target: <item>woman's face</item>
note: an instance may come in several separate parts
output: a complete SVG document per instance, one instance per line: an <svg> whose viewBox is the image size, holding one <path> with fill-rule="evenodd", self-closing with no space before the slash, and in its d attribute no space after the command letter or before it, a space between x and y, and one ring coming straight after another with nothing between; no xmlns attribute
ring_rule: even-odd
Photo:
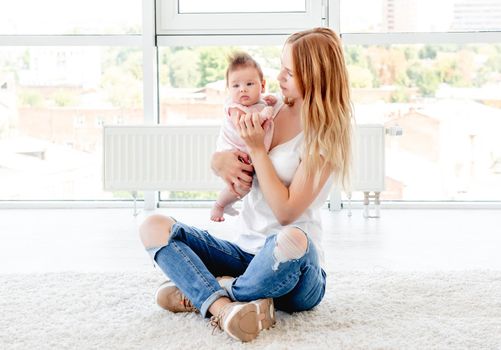
<svg viewBox="0 0 501 350"><path fill-rule="evenodd" d="M294 67L292 57L291 48L291 44L286 44L283 49L281 59L281 69L277 79L279 82L282 94L284 98L295 100L303 98L302 97L297 86L294 74Z"/></svg>

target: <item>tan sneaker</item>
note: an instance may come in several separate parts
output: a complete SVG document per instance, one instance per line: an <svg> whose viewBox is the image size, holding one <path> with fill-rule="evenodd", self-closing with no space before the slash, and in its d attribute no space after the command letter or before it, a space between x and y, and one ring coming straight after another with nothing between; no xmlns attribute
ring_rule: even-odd
<svg viewBox="0 0 501 350"><path fill-rule="evenodd" d="M158 288L155 294L155 300L158 305L162 308L169 311L177 313L178 312L198 312L191 302L178 288L173 282L169 281L164 281ZM223 287L221 280L230 279L234 277L226 276L221 277L217 277L219 284Z"/></svg>
<svg viewBox="0 0 501 350"><path fill-rule="evenodd" d="M160 285L155 294L155 299L157 304L164 309L175 313L180 312L198 312L191 302L178 288L174 283L170 281L166 281Z"/></svg>
<svg viewBox="0 0 501 350"><path fill-rule="evenodd" d="M261 310L269 309L269 311L265 313L267 317L262 320L263 329L268 329L275 325L276 321L274 306L272 299L260 299L252 302L257 303ZM234 277L228 276L222 276L216 278L220 286L224 289L229 288L227 281L228 282L234 280Z"/></svg>
<svg viewBox="0 0 501 350"><path fill-rule="evenodd" d="M259 334L261 330L270 328L274 323L275 318L274 313L273 299L261 299L254 301L245 303L241 302L233 302L223 306L217 316L212 316L209 323L214 326L214 329L218 328L225 331L228 335L235 339L243 342L247 342L256 338Z"/></svg>

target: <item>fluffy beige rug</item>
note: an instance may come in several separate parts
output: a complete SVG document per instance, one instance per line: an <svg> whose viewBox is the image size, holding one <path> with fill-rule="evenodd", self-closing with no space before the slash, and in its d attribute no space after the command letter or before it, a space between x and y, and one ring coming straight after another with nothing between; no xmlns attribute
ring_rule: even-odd
<svg viewBox="0 0 501 350"><path fill-rule="evenodd" d="M64 273L0 275L0 349L222 349L231 348L266 349L501 349L501 272L483 271L427 273L383 272L337 272L329 274L328 289L324 300L315 310L291 315L279 312L276 327L264 332L254 341L248 344L241 344L218 332L213 335L205 320L195 314L172 314L158 308L153 302L154 289L163 279L158 271L144 273Z"/></svg>

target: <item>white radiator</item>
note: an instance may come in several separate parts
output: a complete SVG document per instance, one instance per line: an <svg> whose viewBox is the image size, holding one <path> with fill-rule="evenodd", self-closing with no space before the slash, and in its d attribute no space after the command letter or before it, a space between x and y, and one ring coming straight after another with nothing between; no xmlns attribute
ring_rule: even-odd
<svg viewBox="0 0 501 350"><path fill-rule="evenodd" d="M224 182L214 175L210 167L211 157L215 149L220 126L166 126L153 125L149 126L104 126L103 155L103 173L104 189L109 191L168 190L172 191L179 190L216 190L224 188ZM385 171L384 144L385 131L383 125L357 125L353 145L352 191L363 191L365 195L365 213L368 217L368 208L369 192L375 192L377 206L379 203L379 193L384 190ZM340 200L340 192L336 187L331 194L331 208L338 206L332 202L334 197ZM351 199L351 192L347 195ZM376 217L379 211L378 205Z"/></svg>
<svg viewBox="0 0 501 350"><path fill-rule="evenodd" d="M349 216L351 216L351 196L353 191L360 191L364 192L363 215L367 218L372 217L376 218L380 216L380 194L385 188L385 130L383 125L374 124L357 125L352 145L353 157L351 180L351 191L347 192ZM374 199L373 207L374 212L370 213L371 206L370 199ZM336 198L341 198L340 193Z"/></svg>
<svg viewBox="0 0 501 350"><path fill-rule="evenodd" d="M219 126L104 126L103 154L103 173L104 189L109 191L124 190L128 191L147 190L206 190L223 189L224 182L214 175L210 167L211 156L215 150L217 137L219 132Z"/></svg>
<svg viewBox="0 0 501 350"><path fill-rule="evenodd" d="M356 127L356 131L354 135L353 146L353 165L351 179L352 191L375 192L380 192L384 190L385 186L385 133L383 125L373 124L364 124Z"/></svg>

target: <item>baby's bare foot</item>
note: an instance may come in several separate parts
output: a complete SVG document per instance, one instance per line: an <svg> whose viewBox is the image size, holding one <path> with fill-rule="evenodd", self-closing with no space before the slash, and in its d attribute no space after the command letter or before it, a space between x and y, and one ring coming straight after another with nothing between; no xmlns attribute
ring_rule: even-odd
<svg viewBox="0 0 501 350"><path fill-rule="evenodd" d="M211 220L217 222L221 222L225 220L223 215L224 213L224 207L221 206L216 203L215 203L211 211Z"/></svg>

